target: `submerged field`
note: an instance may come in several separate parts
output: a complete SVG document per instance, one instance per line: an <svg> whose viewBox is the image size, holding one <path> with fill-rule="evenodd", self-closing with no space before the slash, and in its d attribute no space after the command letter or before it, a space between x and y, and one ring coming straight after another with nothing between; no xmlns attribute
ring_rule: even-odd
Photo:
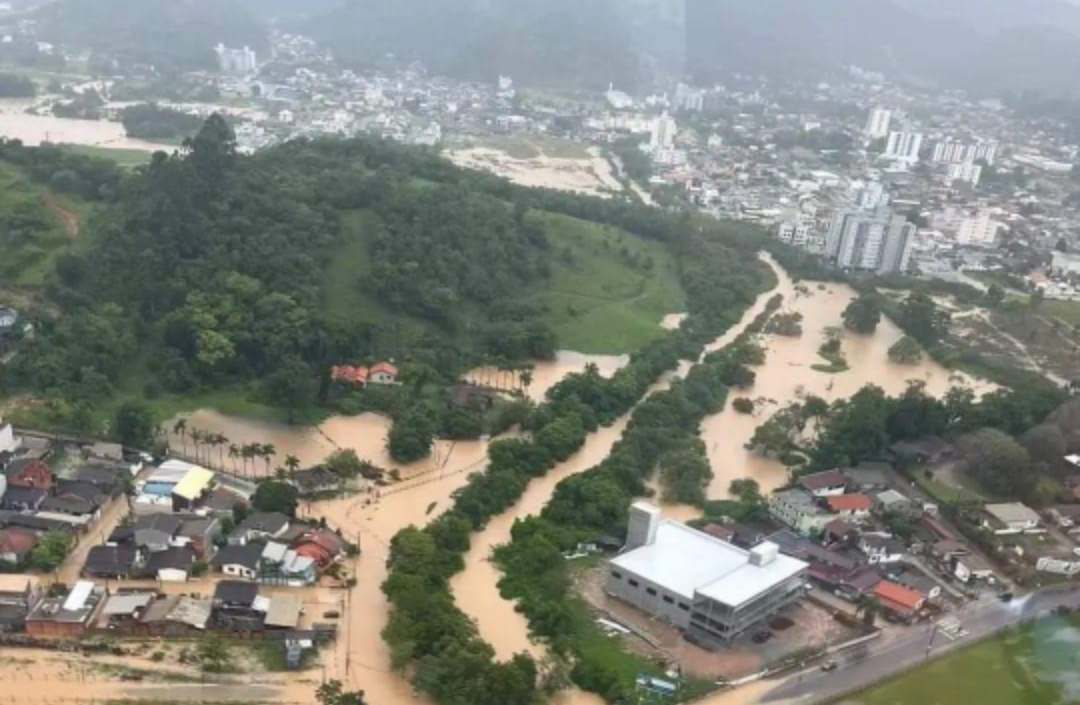
<svg viewBox="0 0 1080 705"><path fill-rule="evenodd" d="M961 703L984 705L1057 705L1080 702L1080 619L1047 618L1021 630L1008 633L937 661L878 688L842 701L846 705L957 705Z"/></svg>

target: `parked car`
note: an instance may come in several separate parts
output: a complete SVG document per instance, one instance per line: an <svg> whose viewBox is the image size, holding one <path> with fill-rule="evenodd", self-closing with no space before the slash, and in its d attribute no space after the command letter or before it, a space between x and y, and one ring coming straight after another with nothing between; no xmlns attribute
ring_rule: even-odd
<svg viewBox="0 0 1080 705"><path fill-rule="evenodd" d="M821 669L824 672L830 672L837 669L839 665L837 661L830 659L822 664Z"/></svg>
<svg viewBox="0 0 1080 705"><path fill-rule="evenodd" d="M326 619L337 619L341 616L339 611L335 610L324 612L323 617Z"/></svg>

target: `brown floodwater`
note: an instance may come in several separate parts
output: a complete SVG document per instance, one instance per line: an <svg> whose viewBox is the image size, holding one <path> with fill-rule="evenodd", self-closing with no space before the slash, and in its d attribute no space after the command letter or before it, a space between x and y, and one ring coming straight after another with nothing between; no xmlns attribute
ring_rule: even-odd
<svg viewBox="0 0 1080 705"><path fill-rule="evenodd" d="M741 396L763 401L755 415L738 414L729 403L723 412L707 419L702 425L702 437L706 444L714 477L708 492L710 498L727 498L730 481L741 478L754 478L766 493L787 483L787 471L778 461L761 457L744 449L757 427L778 409L809 395L815 395L830 401L849 397L868 384L878 385L891 395L901 394L912 380L926 382L927 392L940 397L953 386L967 385L981 395L995 386L948 370L926 355L919 365L907 366L890 362L887 352L904 334L891 320L883 319L873 335L859 335L842 329L842 312L857 294L847 285L819 285L809 282L800 292L783 269L776 267L781 284L774 292L784 294L784 311L797 311L803 315L803 335L798 338L764 336L762 341L767 350L766 364L756 368L756 383L752 388L732 393L732 398ZM824 363L817 352L830 328L841 328L842 348L850 369L838 375L813 370L812 365Z"/></svg>
<svg viewBox="0 0 1080 705"><path fill-rule="evenodd" d="M151 152L163 150L168 151L169 147L127 137L123 124L101 120L81 120L29 114L25 112L35 101L22 99L0 99L0 137L20 140L28 146L37 146L43 143L80 145Z"/></svg>
<svg viewBox="0 0 1080 705"><path fill-rule="evenodd" d="M629 355L590 355L569 351L558 351L554 360L536 361L532 370L532 380L527 390L522 385L519 371L501 370L495 367L482 367L474 369L465 374L465 379L479 385L489 386L505 390L515 390L524 389L530 398L538 403L544 401L548 390L569 375L582 373L589 364L595 365L602 377L608 378L629 363Z"/></svg>

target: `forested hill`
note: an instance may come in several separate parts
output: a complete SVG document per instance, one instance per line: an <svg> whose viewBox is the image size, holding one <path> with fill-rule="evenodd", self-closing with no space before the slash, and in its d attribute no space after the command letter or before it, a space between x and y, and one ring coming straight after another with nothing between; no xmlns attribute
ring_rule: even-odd
<svg viewBox="0 0 1080 705"><path fill-rule="evenodd" d="M56 321L44 316L40 332L4 371L7 390L46 395L77 404L107 400L115 390L181 393L273 378L266 400L283 405L299 405L331 365L391 358L424 366L441 379L452 380L466 367L484 361L521 361L551 356L561 343L558 333L589 314L582 300L615 306L593 319L621 334L619 296L630 306L654 300L641 345L660 336L659 318L684 306L706 331L747 302L762 276L752 265L756 242L717 222L699 223L638 205L520 188L489 175L460 170L433 152L374 140L295 142L251 156L238 156L228 124L215 116L180 155L157 154L150 165L127 176L91 161L0 141L0 161L20 167L40 183L99 202L99 214L85 223L76 246L58 258L46 291L64 313ZM652 288L664 280L672 283L666 292Z"/></svg>
<svg viewBox="0 0 1080 705"><path fill-rule="evenodd" d="M40 38L74 49L90 50L98 61L117 60L127 63L152 65L162 70L191 70L212 68L216 65L213 47L223 42L231 46L248 46L264 54L270 49L267 29L257 22L237 0L57 0L36 11L33 16L37 23Z"/></svg>

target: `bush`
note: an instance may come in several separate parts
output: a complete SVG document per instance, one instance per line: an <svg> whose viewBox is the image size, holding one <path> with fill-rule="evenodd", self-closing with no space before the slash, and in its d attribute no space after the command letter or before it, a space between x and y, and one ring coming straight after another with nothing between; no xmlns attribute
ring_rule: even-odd
<svg viewBox="0 0 1080 705"><path fill-rule="evenodd" d="M755 410L755 404L751 399L745 398L737 398L732 403L733 409L738 413L748 415L753 414Z"/></svg>

